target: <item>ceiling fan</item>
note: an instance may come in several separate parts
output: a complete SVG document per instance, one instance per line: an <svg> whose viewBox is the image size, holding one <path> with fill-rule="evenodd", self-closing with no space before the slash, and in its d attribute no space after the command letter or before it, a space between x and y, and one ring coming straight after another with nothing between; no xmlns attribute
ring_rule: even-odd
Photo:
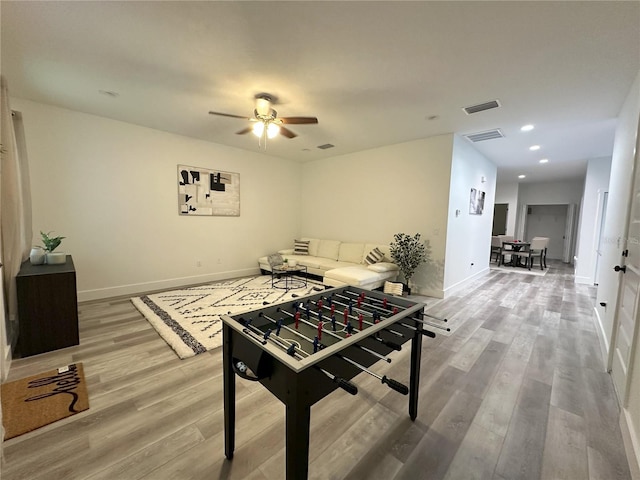
<svg viewBox="0 0 640 480"><path fill-rule="evenodd" d="M235 133L240 135L252 132L261 139L273 138L279 134L291 139L297 136L294 132L282 125L301 124L317 124L319 120L315 117L278 117L276 111L272 108L275 98L271 95L267 93L260 93L255 96L256 104L254 111L254 117L247 117L238 115L209 111L209 114L234 118L244 119L253 123L253 124Z"/></svg>

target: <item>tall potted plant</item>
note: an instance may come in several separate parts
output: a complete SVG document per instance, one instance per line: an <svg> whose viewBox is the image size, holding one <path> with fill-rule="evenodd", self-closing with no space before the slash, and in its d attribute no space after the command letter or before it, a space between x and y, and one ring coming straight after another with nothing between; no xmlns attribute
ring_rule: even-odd
<svg viewBox="0 0 640 480"><path fill-rule="evenodd" d="M399 268L407 284L407 290L410 295L410 287L409 282L415 271L420 265L428 260L428 254L424 242L421 241L421 236L418 232L413 236L402 233L398 233L394 235L394 240L390 245L390 253L392 258Z"/></svg>

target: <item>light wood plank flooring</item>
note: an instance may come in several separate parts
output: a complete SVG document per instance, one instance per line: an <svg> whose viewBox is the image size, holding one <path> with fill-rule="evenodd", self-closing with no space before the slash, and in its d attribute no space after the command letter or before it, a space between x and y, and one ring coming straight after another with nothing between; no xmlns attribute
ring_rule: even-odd
<svg viewBox="0 0 640 480"><path fill-rule="evenodd" d="M312 407L309 477L315 479L567 479L630 479L618 419L619 413L610 376L605 373L592 316L595 289L574 284L572 270L561 263L552 263L546 277L493 272L462 293L434 305L432 313L447 315L455 332L423 342L422 373L418 419L412 423L408 417L407 399L364 373L354 379L361 393L354 397L338 390ZM80 346L12 362L8 381L73 362L83 362L90 396L90 410L4 443L2 480L142 479L146 480L217 479L278 480L284 479L284 407L259 384L237 380L237 445L233 461L226 461L223 451L221 348L183 361L176 356L126 298L80 305ZM380 361L371 369L408 382L409 349L394 353L391 365Z"/></svg>

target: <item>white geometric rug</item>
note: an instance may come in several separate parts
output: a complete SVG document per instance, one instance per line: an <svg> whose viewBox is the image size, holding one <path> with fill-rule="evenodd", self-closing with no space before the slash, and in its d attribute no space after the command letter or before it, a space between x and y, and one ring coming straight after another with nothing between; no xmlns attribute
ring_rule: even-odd
<svg viewBox="0 0 640 480"><path fill-rule="evenodd" d="M325 289L321 283L309 279L306 287L294 288L287 290L271 288L271 275L230 280L199 286L131 298L132 302L142 314L181 358L187 358L222 345L222 322L219 317L224 314L234 314L261 308L267 304L281 303L295 298L313 294Z"/></svg>

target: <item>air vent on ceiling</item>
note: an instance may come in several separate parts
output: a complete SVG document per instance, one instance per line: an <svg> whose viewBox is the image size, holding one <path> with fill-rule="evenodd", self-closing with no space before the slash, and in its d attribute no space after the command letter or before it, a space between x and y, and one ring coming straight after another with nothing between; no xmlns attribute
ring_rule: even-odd
<svg viewBox="0 0 640 480"><path fill-rule="evenodd" d="M491 101L462 108L467 115L468 115L500 107L500 104L498 100L493 100Z"/></svg>
<svg viewBox="0 0 640 480"><path fill-rule="evenodd" d="M503 138L504 136L500 129L495 129L491 130L463 135L472 142L478 142L493 139L499 138Z"/></svg>
<svg viewBox="0 0 640 480"><path fill-rule="evenodd" d="M319 149L327 149L332 148L335 146L331 144L324 144L317 147Z"/></svg>

